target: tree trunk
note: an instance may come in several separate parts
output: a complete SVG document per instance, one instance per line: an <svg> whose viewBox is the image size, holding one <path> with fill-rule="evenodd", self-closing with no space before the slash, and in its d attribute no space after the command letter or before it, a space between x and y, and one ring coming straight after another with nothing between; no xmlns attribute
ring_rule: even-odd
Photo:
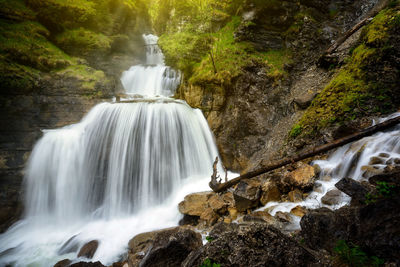
<svg viewBox="0 0 400 267"><path fill-rule="evenodd" d="M309 158L336 148L358 140L389 128L395 126L400 123L400 115L398 117L391 119L348 136L334 141L332 142L306 151L289 158L285 158L281 160L273 162L266 166L257 170L249 172L231 180L227 182L223 183L209 183L210 188L215 192L220 192L225 190L237 184L243 179L247 179L252 178L276 169L289 164L297 162L304 159Z"/></svg>

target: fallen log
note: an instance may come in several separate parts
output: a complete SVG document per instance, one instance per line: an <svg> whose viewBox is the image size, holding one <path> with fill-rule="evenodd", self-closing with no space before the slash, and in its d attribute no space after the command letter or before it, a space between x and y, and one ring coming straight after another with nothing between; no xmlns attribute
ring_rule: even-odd
<svg viewBox="0 0 400 267"><path fill-rule="evenodd" d="M368 136L395 126L400 123L400 116L385 121L343 138L339 139L327 144L306 151L289 158L286 158L281 160L275 161L260 169L243 174L227 182L223 183L217 183L214 181L209 183L210 188L215 192L220 192L225 190L235 185L244 179L254 178L255 177L273 170L277 169L286 165L300 161L320 154L350 143L361 139Z"/></svg>

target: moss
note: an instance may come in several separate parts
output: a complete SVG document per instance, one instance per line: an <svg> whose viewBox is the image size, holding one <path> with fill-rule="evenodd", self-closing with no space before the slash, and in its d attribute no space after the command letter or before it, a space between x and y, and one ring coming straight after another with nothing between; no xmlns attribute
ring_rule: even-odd
<svg viewBox="0 0 400 267"><path fill-rule="evenodd" d="M31 20L35 19L36 14L30 9L26 6L23 0L0 0L0 11L1 17L18 21L23 20Z"/></svg>
<svg viewBox="0 0 400 267"><path fill-rule="evenodd" d="M387 9L378 14L371 23L371 24L364 29L358 46L353 50L345 66L341 68L331 81L313 101L300 120L292 129L288 134L292 138L298 136L298 129L302 129L301 136L310 136L318 134L320 130L335 123L339 123L375 113L388 113L393 111L397 108L396 85L391 82L380 81L383 77L379 76L383 74L377 74L378 70L382 73L390 69L385 60L388 56L393 53L391 46L388 42L390 38L390 33L394 26L393 22L395 17L398 16L398 12L392 9Z"/></svg>
<svg viewBox="0 0 400 267"><path fill-rule="evenodd" d="M111 48L112 39L102 34L97 33L81 28L77 28L79 29L68 30L56 36L55 41L56 39L56 44L64 50L69 51L73 54L79 54L86 53L91 51L96 50L104 52Z"/></svg>
<svg viewBox="0 0 400 267"><path fill-rule="evenodd" d="M82 89L91 90L95 90L96 85L99 83L103 84L107 84L109 82L105 75L103 71L93 69L85 65L78 64L74 64L62 70L55 72L58 74L77 79L77 80L81 82L82 86Z"/></svg>
<svg viewBox="0 0 400 267"><path fill-rule="evenodd" d="M16 23L11 23L8 21L0 20L0 53L4 55L8 60L40 70L47 71L58 68L62 68L70 64L71 57L70 57L45 38L49 35L49 31L37 22L27 21Z"/></svg>
<svg viewBox="0 0 400 267"><path fill-rule="evenodd" d="M0 88L3 92L8 94L22 91L29 92L33 90L35 86L35 81L38 79L39 71L22 65L13 63L6 60L4 56L0 56Z"/></svg>

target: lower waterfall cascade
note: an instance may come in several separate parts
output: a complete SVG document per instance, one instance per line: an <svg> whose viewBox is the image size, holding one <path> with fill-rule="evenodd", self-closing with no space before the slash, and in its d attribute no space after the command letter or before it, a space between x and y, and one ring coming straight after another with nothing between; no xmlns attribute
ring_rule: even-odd
<svg viewBox="0 0 400 267"><path fill-rule="evenodd" d="M146 46L146 64L133 66L122 74L121 82L126 91L128 102L109 102L96 105L79 123L53 130L43 130L44 134L34 147L27 165L24 181L25 213L22 219L16 223L6 232L0 235L0 267L9 264L13 266L52 266L60 260L70 259L74 262L89 260L77 257L77 250L63 252L62 248L72 240L74 246L79 247L92 240L99 240L99 246L91 261L100 261L104 264L111 264L121 259L126 251L128 241L137 234L158 229L175 226L182 217L177 208L179 202L189 193L211 190L208 186L214 160L219 155L213 136L201 111L190 107L186 102L171 98L181 81L181 73L165 65L162 52L157 44L158 38L151 34L143 36ZM391 130L383 132L342 147L333 152L327 160L315 161L321 168L318 190L314 190L303 202L269 202L262 210L268 209L273 216L277 211L289 211L297 205L313 208L322 207L321 198L343 177L364 180L362 167L368 165L370 158L386 153L388 162L400 158L400 126ZM342 193L341 204L329 208L336 209L349 203L350 198ZM224 168L220 164L217 168L221 174ZM323 176L331 176L330 180L324 180ZM374 167L384 168L383 164ZM300 219L296 217L297 223L296 228Z"/></svg>

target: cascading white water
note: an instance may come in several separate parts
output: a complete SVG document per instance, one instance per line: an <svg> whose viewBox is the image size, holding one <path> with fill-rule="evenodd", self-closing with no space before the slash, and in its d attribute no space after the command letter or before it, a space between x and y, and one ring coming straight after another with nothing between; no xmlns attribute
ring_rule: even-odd
<svg viewBox="0 0 400 267"><path fill-rule="evenodd" d="M213 162L218 153L212 134L201 111L192 109L185 102L164 97L172 95L179 84L180 73L164 65L163 55L157 45L157 37L152 35L144 35L147 54L147 64L133 67L122 76L121 80L127 92L135 96L139 94L144 95L133 103L102 103L93 108L80 123L56 130L48 130L35 146L26 169L26 211L25 218L0 237L0 266L7 263L12 263L17 266L51 266L61 259L67 258L76 259L77 251L59 252L62 245L74 235L73 242L79 246L93 239L99 240L100 244L93 260L100 260L105 264L111 264L123 253L129 239L138 233L165 227L177 225L180 216L176 205L186 194L200 190L207 190Z"/></svg>
<svg viewBox="0 0 400 267"><path fill-rule="evenodd" d="M121 81L128 94L136 94L150 96L160 95L165 96L172 96L180 83L181 76L179 71L177 71L165 65L164 61L164 57L160 49L157 44L158 40L158 37L153 35L144 35L144 37L146 48L146 64L133 66L127 71L124 72L122 76Z"/></svg>
<svg viewBox="0 0 400 267"><path fill-rule="evenodd" d="M341 147L331 154L327 160L318 160L313 162L313 164L318 164L321 169L321 172L315 185L315 189L303 202L285 202L281 203L275 202L271 202L259 210L267 209L273 216L277 211L289 212L295 207L299 205L311 209L315 209L321 207L327 207L333 209L339 208L349 203L351 198L343 193L341 195L340 204L330 206L322 203L321 199L325 194L331 190L336 189L335 184L343 178L347 177L359 181L366 180L369 178L368 169L382 169L389 165L400 165L400 124L391 130L381 132L369 137L364 138L356 142ZM379 120L381 122L395 117L400 116L400 113L396 113L386 118ZM299 222L300 218L293 216L295 224ZM372 158L379 159L377 164L371 161Z"/></svg>

